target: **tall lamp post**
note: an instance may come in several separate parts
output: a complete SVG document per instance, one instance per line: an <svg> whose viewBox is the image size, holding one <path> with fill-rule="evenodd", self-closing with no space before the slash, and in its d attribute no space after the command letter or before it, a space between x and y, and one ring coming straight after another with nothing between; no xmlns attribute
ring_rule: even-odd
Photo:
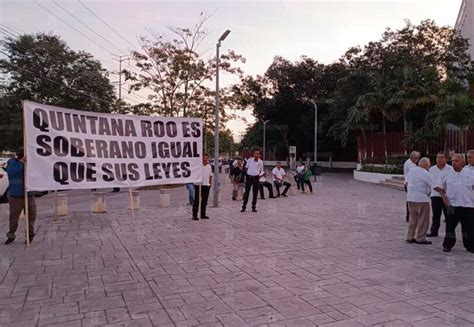
<svg viewBox="0 0 474 327"><path fill-rule="evenodd" d="M314 130L314 153L315 169L314 180L316 183L317 179L316 176L317 158L317 111L318 109L317 104L315 100L312 100L312 101L314 108L315 113Z"/></svg>
<svg viewBox="0 0 474 327"><path fill-rule="evenodd" d="M219 51L221 46L221 42L230 34L230 30L226 30L221 36L218 40L216 47L216 96L215 119L215 131L214 154L214 192L213 201L214 207L218 207L219 170L219 109L220 103L219 80L219 76L220 56Z"/></svg>
<svg viewBox="0 0 474 327"><path fill-rule="evenodd" d="M263 165L265 168L265 162L266 146L266 124L271 120L267 120L263 122Z"/></svg>

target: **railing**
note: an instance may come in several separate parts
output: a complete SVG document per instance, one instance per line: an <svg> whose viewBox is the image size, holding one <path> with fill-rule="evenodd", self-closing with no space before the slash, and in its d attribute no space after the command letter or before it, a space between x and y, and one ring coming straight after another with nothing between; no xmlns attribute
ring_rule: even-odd
<svg viewBox="0 0 474 327"><path fill-rule="evenodd" d="M365 138L361 135L357 136L358 154L358 159L361 160L371 157L377 157L401 154L406 154L413 150L417 150L425 154L433 154L440 151L464 153L471 149L474 149L474 130L466 131L458 131L449 130L427 144L424 142L409 146L405 145L402 141L410 135L403 132L392 132L382 133L366 134Z"/></svg>

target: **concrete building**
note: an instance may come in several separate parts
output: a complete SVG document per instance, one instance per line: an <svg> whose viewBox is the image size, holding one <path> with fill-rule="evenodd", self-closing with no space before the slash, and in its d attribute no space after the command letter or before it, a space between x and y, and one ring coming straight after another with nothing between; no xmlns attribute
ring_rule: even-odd
<svg viewBox="0 0 474 327"><path fill-rule="evenodd" d="M471 57L474 61L474 0L463 0L461 6L456 23L455 27L462 35L464 37L470 40L470 51Z"/></svg>

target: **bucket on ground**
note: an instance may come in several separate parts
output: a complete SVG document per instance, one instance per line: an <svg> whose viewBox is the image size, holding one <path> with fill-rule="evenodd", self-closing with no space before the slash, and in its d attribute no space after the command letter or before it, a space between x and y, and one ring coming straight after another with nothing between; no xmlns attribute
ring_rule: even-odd
<svg viewBox="0 0 474 327"><path fill-rule="evenodd" d="M160 207L169 207L170 205L170 190L166 189L161 189L160 192Z"/></svg>
<svg viewBox="0 0 474 327"><path fill-rule="evenodd" d="M105 213L106 211L106 196L105 192L96 192L95 194L94 192L95 198L95 202L93 205L92 211L95 213Z"/></svg>
<svg viewBox="0 0 474 327"><path fill-rule="evenodd" d="M129 205L129 209L134 209L132 210L140 209L140 196L139 191L132 191Z"/></svg>
<svg viewBox="0 0 474 327"><path fill-rule="evenodd" d="M58 194L57 196L56 213L55 211L56 216L67 216L68 214L68 199L67 194Z"/></svg>

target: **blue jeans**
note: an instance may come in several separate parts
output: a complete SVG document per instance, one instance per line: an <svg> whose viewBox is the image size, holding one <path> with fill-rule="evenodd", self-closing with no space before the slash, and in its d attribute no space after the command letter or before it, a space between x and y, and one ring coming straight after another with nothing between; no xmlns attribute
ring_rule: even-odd
<svg viewBox="0 0 474 327"><path fill-rule="evenodd" d="M188 183L184 185L187 187L186 188L188 191L189 202L192 206L194 202L194 184L192 183Z"/></svg>

